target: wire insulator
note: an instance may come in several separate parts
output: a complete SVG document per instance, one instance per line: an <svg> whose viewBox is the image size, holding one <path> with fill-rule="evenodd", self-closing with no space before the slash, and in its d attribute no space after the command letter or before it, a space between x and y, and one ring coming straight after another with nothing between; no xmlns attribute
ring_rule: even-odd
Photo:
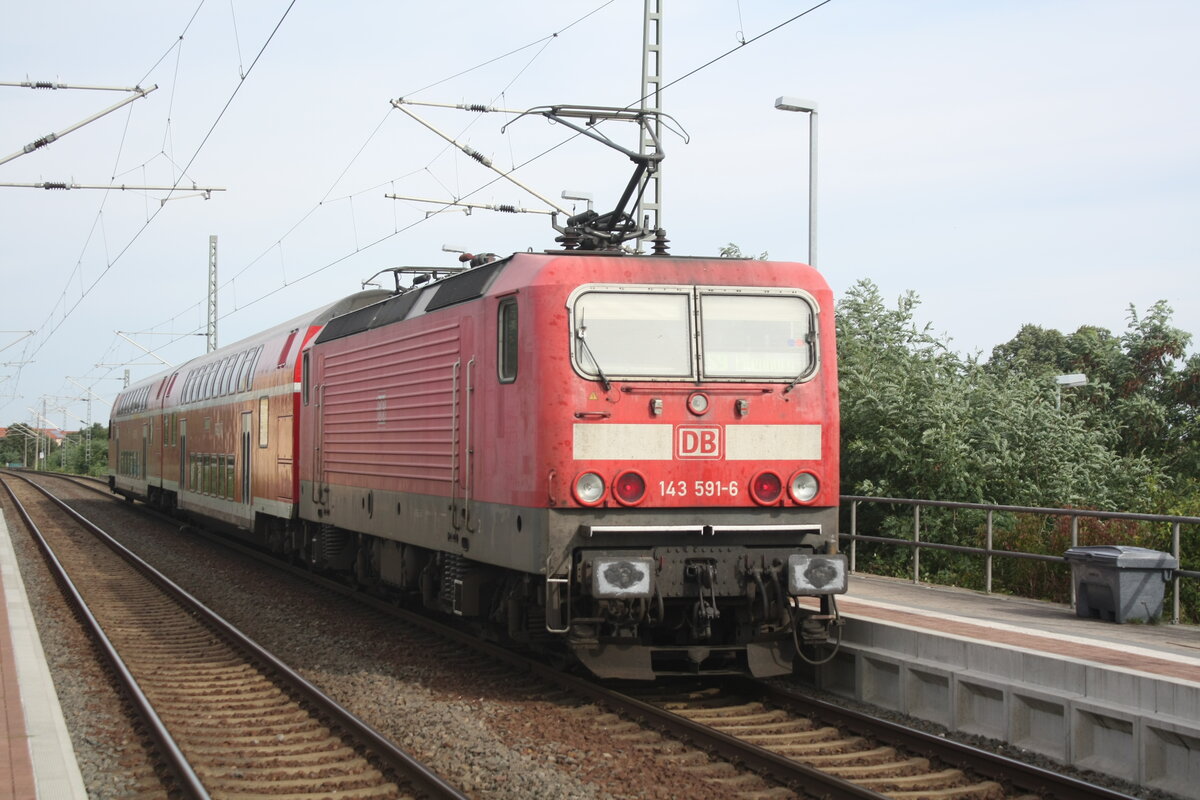
<svg viewBox="0 0 1200 800"><path fill-rule="evenodd" d="M45 146L53 142L57 139L57 134L51 133L31 143L24 146L24 152L28 153Z"/></svg>
<svg viewBox="0 0 1200 800"><path fill-rule="evenodd" d="M519 209L513 205L506 204L496 205L496 210L501 212L510 213L519 213Z"/></svg>
<svg viewBox="0 0 1200 800"><path fill-rule="evenodd" d="M67 190L71 187L65 182L45 182L42 187L47 190Z"/></svg>
<svg viewBox="0 0 1200 800"><path fill-rule="evenodd" d="M491 110L486 106L481 104L470 104L467 106L467 110L482 113L486 113Z"/></svg>
<svg viewBox="0 0 1200 800"><path fill-rule="evenodd" d="M464 147L464 152L469 156L484 165L490 167L493 162L481 153L469 147Z"/></svg>

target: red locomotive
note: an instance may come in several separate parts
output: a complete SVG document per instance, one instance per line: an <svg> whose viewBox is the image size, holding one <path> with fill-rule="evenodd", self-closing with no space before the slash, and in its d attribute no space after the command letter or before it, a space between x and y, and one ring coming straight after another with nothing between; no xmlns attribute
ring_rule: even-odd
<svg viewBox="0 0 1200 800"><path fill-rule="evenodd" d="M831 596L846 589L846 562L837 552L838 411L832 292L814 269L801 264L576 250L475 259L475 267L396 293L362 293L133 386L119 396L111 420L110 483L116 493L224 523L276 552L324 570L345 572L374 591L418 597L426 607L482 621L516 642L567 652L600 677L645 678L672 673L738 672L769 676L790 671L795 647L825 642L834 619ZM821 597L820 613L790 602L798 594Z"/></svg>

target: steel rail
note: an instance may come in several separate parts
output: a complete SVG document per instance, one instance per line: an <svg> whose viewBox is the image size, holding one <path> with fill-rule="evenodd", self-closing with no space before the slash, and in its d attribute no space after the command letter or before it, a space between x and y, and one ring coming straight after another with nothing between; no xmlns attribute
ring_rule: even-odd
<svg viewBox="0 0 1200 800"><path fill-rule="evenodd" d="M369 725L354 715L208 607L43 487L25 477L20 476L73 518L77 523L96 536L138 571L191 612L207 623L214 631L293 688L335 724L371 748L373 754L402 780L412 784L429 797L467 800L467 796Z"/></svg>
<svg viewBox="0 0 1200 800"><path fill-rule="evenodd" d="M42 553L53 576L74 608L85 628L115 673L123 689L137 710L163 756L169 763L184 795L199 800L207 800L210 796L189 762L118 653L40 530L13 491L7 480L0 476L0 482ZM17 476L32 485L37 486L23 476Z"/></svg>
<svg viewBox="0 0 1200 800"><path fill-rule="evenodd" d="M810 712L840 727L884 741L902 748L1035 794L1039 797L1060 800L1135 800L1132 796L1089 783L1000 755L848 709L774 685L743 678L731 680L730 685L748 694L763 697L773 703Z"/></svg>

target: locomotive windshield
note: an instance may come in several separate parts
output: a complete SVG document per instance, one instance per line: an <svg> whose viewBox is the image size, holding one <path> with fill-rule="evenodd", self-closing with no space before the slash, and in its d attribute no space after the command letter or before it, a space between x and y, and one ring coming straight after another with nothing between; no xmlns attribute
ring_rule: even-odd
<svg viewBox="0 0 1200 800"><path fill-rule="evenodd" d="M804 380L816 370L816 318L814 305L804 294L786 290L758 290L752 295L745 290L710 287L595 287L578 289L571 306L573 318L573 363L581 374L603 380L622 378L788 381Z"/></svg>
<svg viewBox="0 0 1200 800"><path fill-rule="evenodd" d="M703 373L706 378L769 379L792 379L810 372L814 365L815 317L808 303L799 296L739 296L715 294L701 294L700 313L703 348Z"/></svg>
<svg viewBox="0 0 1200 800"><path fill-rule="evenodd" d="M575 361L589 375L645 377L690 377L693 373L690 342L693 337L690 322L689 295L681 293L662 294L589 292L579 298L575 306Z"/></svg>

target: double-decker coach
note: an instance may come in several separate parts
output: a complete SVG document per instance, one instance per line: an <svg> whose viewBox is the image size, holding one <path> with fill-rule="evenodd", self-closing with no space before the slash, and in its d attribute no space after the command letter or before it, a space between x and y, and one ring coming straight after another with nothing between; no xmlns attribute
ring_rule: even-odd
<svg viewBox="0 0 1200 800"><path fill-rule="evenodd" d="M109 443L110 489L131 499L138 498L165 510L177 509L244 530L256 531L256 520L295 518L297 475L294 470L297 417L299 356L302 346L333 317L389 295L385 291L360 293L188 362L179 367L128 387L118 395L111 414Z"/></svg>

